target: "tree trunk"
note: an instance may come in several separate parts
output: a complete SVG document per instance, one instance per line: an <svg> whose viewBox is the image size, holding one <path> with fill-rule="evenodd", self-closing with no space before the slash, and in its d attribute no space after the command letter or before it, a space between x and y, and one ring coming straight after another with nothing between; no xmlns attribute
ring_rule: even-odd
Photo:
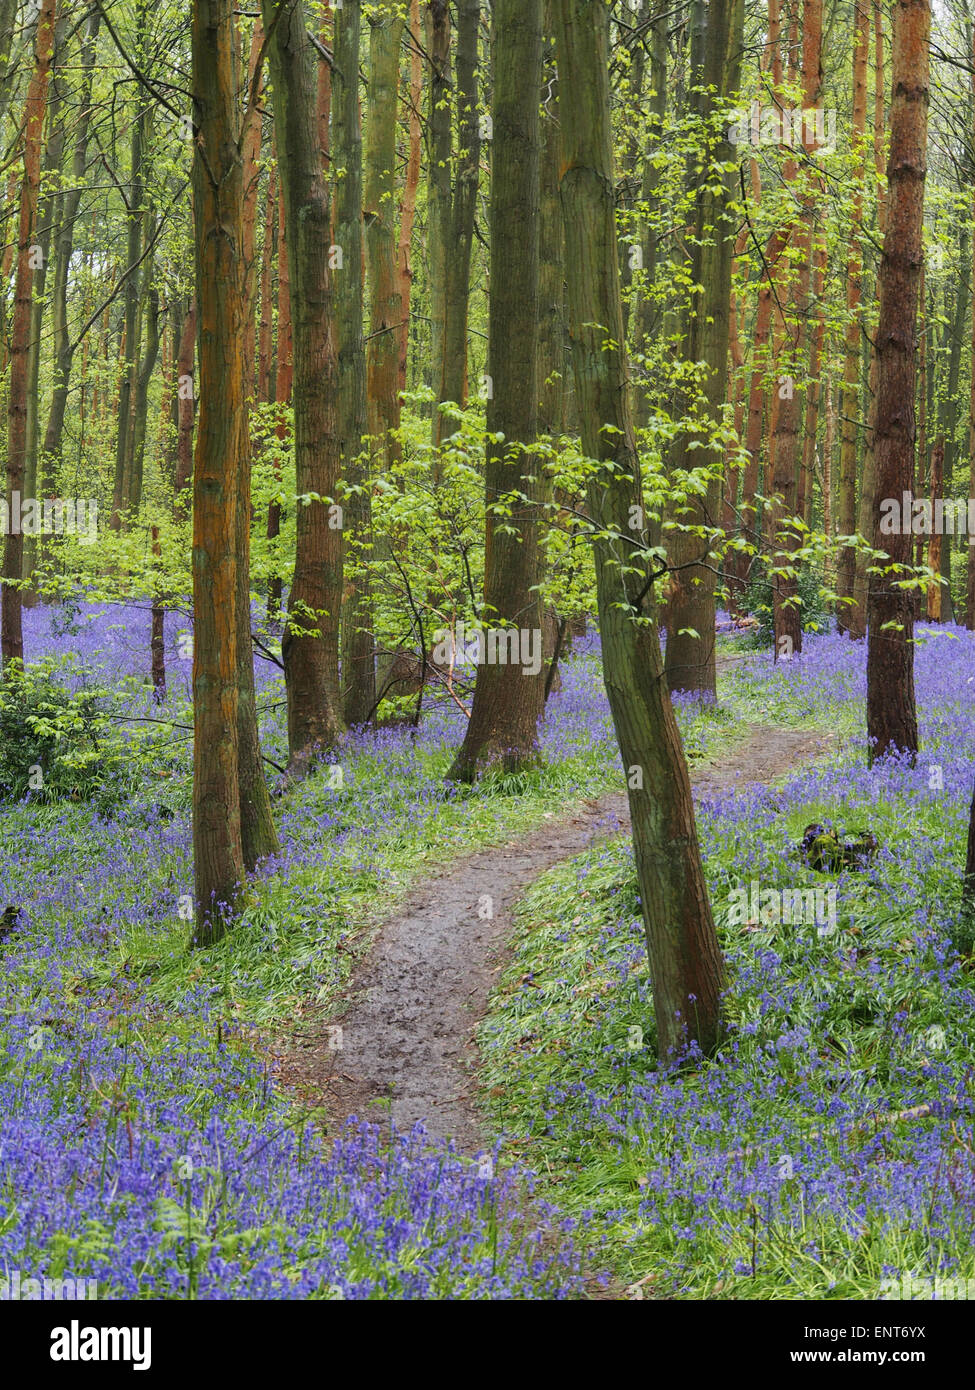
<svg viewBox="0 0 975 1390"><path fill-rule="evenodd" d="M194 738L193 836L197 911L193 945L210 945L223 935L243 877L238 770L237 556L234 542L238 490L246 453L246 406L243 376L244 308L241 256L243 199L238 94L234 80L235 60L234 6L231 0L193 0L192 47L195 126L193 181L193 205L196 234L196 291L199 310L199 423L193 472Z"/></svg>
<svg viewBox="0 0 975 1390"><path fill-rule="evenodd" d="M54 349L54 366L52 396L43 446L45 458L52 464L60 454L75 345L71 343L67 312L67 288L74 241L74 225L78 216L88 163L88 142L91 119L92 83L97 37L101 20L100 12L95 8L90 15L81 47L82 72L78 120L72 162L71 185L64 193L55 249L55 270L52 291L52 314Z"/></svg>
<svg viewBox="0 0 975 1390"><path fill-rule="evenodd" d="M801 463L800 438L802 395L792 373L798 376L808 308L816 203L815 188L807 171L806 184L800 198L800 225L795 232L803 247L798 269L789 282L785 331L793 336L793 347L785 361L789 388L784 395L780 387L776 425L771 444L772 493L782 501L773 504L773 523L778 531L773 566L774 659L789 658L802 650L802 614L798 602L798 576L794 554L801 544L801 531L797 528ZM803 111L813 111L820 105L822 84L822 0L803 0L802 43ZM817 146L806 119L803 123L803 147L807 161L813 161Z"/></svg>
<svg viewBox="0 0 975 1390"><path fill-rule="evenodd" d="M410 70L409 103L407 117L409 150L400 209L400 224L397 256L402 316L403 321L398 332L399 350L398 373L399 393L406 391L413 273L411 247L421 166L421 131L420 110L422 98L422 64L420 12L420 0L410 0Z"/></svg>
<svg viewBox="0 0 975 1390"><path fill-rule="evenodd" d="M859 390L862 326L861 308L863 263L861 246L865 168L866 112L867 101L866 84L870 29L870 0L855 0L853 66L853 141L854 159L851 225L846 268L846 324L844 334L844 364L841 393L839 480L837 503L837 525L839 535L853 537L857 530L856 485L860 408ZM850 604L854 590L856 551L847 544L840 551L837 569L837 624L840 632L850 632Z"/></svg>
<svg viewBox="0 0 975 1390"><path fill-rule="evenodd" d="M696 224L691 234L691 282L703 288L690 311L683 353L685 361L704 364L703 417L713 426L720 424L727 395L729 322L733 249L732 202L737 195L736 182L727 171L722 180L714 179L706 157L702 167L709 170L696 195ZM714 557L710 540L687 529L673 531L669 609L671 629L668 633L665 668L669 689L716 692L715 639ZM707 6L694 63L699 73L693 104L698 115L713 128L716 104L737 92L742 52L743 0L712 0ZM678 436L671 457L671 468L691 470L709 464L713 473L704 497L692 498L681 528L715 528L720 521L722 486L719 449L716 457L704 430ZM709 155L728 169L734 166L734 151L724 131L715 134Z"/></svg>
<svg viewBox="0 0 975 1390"><path fill-rule="evenodd" d="M876 200L877 233L883 238L886 231L887 191L884 166L884 146L885 124L883 8L880 0L873 0L875 53L874 74L874 116L873 149L877 193ZM875 435L877 400L878 358L876 350L871 350L868 370L867 423L861 473L861 494L857 510L857 533L869 542L873 533L873 518L877 486ZM861 549L856 555L852 606L848 610L848 631L851 638L861 640L866 636L867 622L868 558Z"/></svg>
<svg viewBox="0 0 975 1390"><path fill-rule="evenodd" d="M195 411L195 363L197 328L196 300L191 298L184 318L177 359L176 394L178 419L174 487L175 509L178 515L182 513L189 499L193 468L193 442Z"/></svg>
<svg viewBox="0 0 975 1390"><path fill-rule="evenodd" d="M285 230L285 209L283 197L279 195L277 204L278 216L277 338L276 345L275 402L280 406L286 405L292 397L294 355L292 318L290 261ZM280 616L282 589L281 573L274 573L269 582L267 617L269 622L276 622ZM266 533L267 540L273 541L279 536L282 514L280 501L276 497L269 503ZM285 413L282 409L278 414L276 433L279 441L283 443L288 433ZM275 458L274 470L276 481L281 481L280 462ZM273 556L277 547L271 547Z"/></svg>
<svg viewBox="0 0 975 1390"><path fill-rule="evenodd" d="M910 593L897 587L898 578L912 561L910 527L902 525L897 533L885 537L879 528L883 499L897 499L912 491L915 436L915 361L926 161L930 18L929 0L898 0L894 7L893 65L888 176L888 221L879 276L880 314L877 336L878 380L875 445L877 480L872 536L891 558L870 576L868 595L867 723L871 761L897 748L916 756L918 737L913 671L913 603Z"/></svg>
<svg viewBox="0 0 975 1390"><path fill-rule="evenodd" d="M343 268L336 282L339 394L338 399L339 427L345 480L357 491L350 492L345 505L345 536L348 558L343 606L343 680L344 718L348 725L362 725L368 720L376 705L375 660L368 555L372 524L368 470L362 459L367 424L366 358L363 328L363 172L358 76L361 30L361 0L346 0L342 9L335 12L333 89L334 165L337 176L335 240L342 250ZM398 350L398 331L393 341Z"/></svg>
<svg viewBox="0 0 975 1390"><path fill-rule="evenodd" d="M333 316L333 294L329 265L331 214L328 189L323 176L319 132L315 51L307 39L304 0L262 0L272 82L280 178L290 270L294 369L293 391L297 504L295 565L282 646L288 709L289 765L293 771L305 770L321 751L333 746L341 730L338 657L342 575L341 533L334 512L341 462L336 423L337 376Z"/></svg>
<svg viewBox="0 0 975 1390"><path fill-rule="evenodd" d="M450 16L448 0L430 0L426 9L426 48L431 67L426 135L427 141L427 271L431 326L430 359L431 384L438 397L444 354L444 341L446 322L446 267L450 233L451 203L450 167L452 150L450 88ZM441 415L434 408L432 422L432 440L436 446L441 437Z"/></svg>
<svg viewBox="0 0 975 1390"><path fill-rule="evenodd" d="M134 397L136 393L141 321L139 311L143 288L143 275L148 276L148 269L137 267L142 252L145 219L144 196L144 161L153 107L145 103L138 111L132 125L129 191L127 213L127 267L129 272L123 289L124 311L124 349L122 373L118 397L118 426L112 510L109 523L115 531L121 528L123 514L132 506L130 493ZM142 49L145 20L145 6L137 6L139 45Z"/></svg>
<svg viewBox="0 0 975 1390"><path fill-rule="evenodd" d="M458 149L455 162L450 225L445 258L445 290L443 352L440 374L438 400L465 405L467 397L468 315L471 253L480 165L479 118L477 108L477 59L481 0L457 0L456 87Z"/></svg>
<svg viewBox="0 0 975 1390"><path fill-rule="evenodd" d="M46 116L47 134L42 171L33 251L37 264L32 290L30 339L28 355L27 426L24 490L27 497L37 499L44 498L43 467L39 454L40 374L44 320L47 305L46 286L54 226L59 221L62 199L60 188L65 141L64 106L67 95L63 73L65 66L69 14L61 12L56 23ZM43 538L43 532L39 538L34 535L25 536L22 578L29 584L32 578ZM38 597L31 586L24 590L24 606L34 606Z"/></svg>
<svg viewBox="0 0 975 1390"><path fill-rule="evenodd" d="M563 153L561 190L565 221L570 331L585 453L606 465L589 483L589 509L605 528L593 537L605 681L628 784L636 865L650 961L659 1054L664 1059L689 1039L709 1054L720 1043L723 969L703 873L686 762L663 674L652 589L652 559L623 551L614 536L628 536L631 508L643 506L641 474L627 395L614 202L614 178L610 118L608 10L590 0L557 0L556 13Z"/></svg>
<svg viewBox="0 0 975 1390"><path fill-rule="evenodd" d="M492 13L493 107L489 340L487 431L500 442L488 442L485 470L486 527L483 632L471 717L449 777L470 783L479 770L495 764L512 771L538 760L537 727L544 703L544 672L541 661L534 673L526 659L533 650L541 654L542 616L537 586L541 578L538 504L540 497L537 460L530 451L538 432L538 253L540 154L539 106L542 68L542 0L496 0Z"/></svg>
<svg viewBox="0 0 975 1390"><path fill-rule="evenodd" d="M251 872L262 858L278 852L280 846L273 820L272 808L261 755L255 693L250 576L250 557L252 452L249 423L244 428L244 453L242 457L235 520L235 543L238 565L235 595L237 631L238 751L242 858L246 869ZM262 118L256 108L248 109L242 145L242 265L244 308L243 365L245 408L248 412L254 384L256 311L258 287L255 236ZM247 77L247 91L260 92L259 65L263 49L263 31L260 20L254 20Z"/></svg>
<svg viewBox="0 0 975 1390"><path fill-rule="evenodd" d="M31 315L34 272L32 249L35 238L45 107L54 42L55 0L43 0L35 33L33 69L27 92L24 120L23 180L21 188L14 309L10 340L8 411L7 492L9 527L5 540L3 561L2 614L0 618L0 652L4 663L23 660L22 595L20 584L23 565L23 534L13 517L23 491L27 446L27 409Z"/></svg>

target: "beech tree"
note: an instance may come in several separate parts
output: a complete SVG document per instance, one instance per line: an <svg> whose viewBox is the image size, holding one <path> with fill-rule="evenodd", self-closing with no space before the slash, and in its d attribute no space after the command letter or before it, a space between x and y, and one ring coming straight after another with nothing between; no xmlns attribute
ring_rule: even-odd
<svg viewBox="0 0 975 1390"><path fill-rule="evenodd" d="M539 106L542 66L542 0L497 0L492 12L493 83L490 295L487 422L488 443L485 467L485 575L482 620L486 628L498 629L496 650L508 660L492 661L483 635L471 715L463 742L448 776L470 782L480 768L495 764L514 771L537 758L537 727L544 703L544 671L533 672L521 660L521 633L541 646L542 614L538 586L542 577L539 545L540 459L532 447L537 442L539 399L538 362L540 143Z"/></svg>
<svg viewBox="0 0 975 1390"><path fill-rule="evenodd" d="M294 445L298 501L295 561L282 647L288 703L289 765L293 772L304 770L335 741L342 727L339 675L339 641L342 586L342 535L337 501L342 450L337 429L337 377L330 256L331 239L331 198L323 173L318 118L317 54L308 37L306 11L302 0L263 0L262 13L266 33L277 137L277 150L289 264L294 355Z"/></svg>

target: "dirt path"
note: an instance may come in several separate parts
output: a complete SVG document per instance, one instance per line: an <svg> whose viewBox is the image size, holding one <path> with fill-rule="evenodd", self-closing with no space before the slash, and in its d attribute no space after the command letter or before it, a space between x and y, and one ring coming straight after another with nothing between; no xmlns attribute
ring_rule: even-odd
<svg viewBox="0 0 975 1390"><path fill-rule="evenodd" d="M505 958L513 923L512 911L528 886L551 866L585 851L596 838L621 832L629 822L625 793L583 803L569 818L554 818L523 840L485 849L456 861L412 890L402 911L379 930L369 956L354 973L347 1011L328 1022L342 1026L341 1051L330 1050L325 1026L285 1039L278 1056L284 1082L339 1121L352 1113L378 1119L386 1115L370 1102L391 1097L391 1119L401 1131L422 1119L433 1136L453 1138L460 1152L475 1155L482 1141L479 1118L471 1100L474 1027L485 1014L488 996ZM756 782L769 783L826 748L828 736L754 726L747 740L716 760L691 766L695 796ZM488 898L493 916L485 916Z"/></svg>

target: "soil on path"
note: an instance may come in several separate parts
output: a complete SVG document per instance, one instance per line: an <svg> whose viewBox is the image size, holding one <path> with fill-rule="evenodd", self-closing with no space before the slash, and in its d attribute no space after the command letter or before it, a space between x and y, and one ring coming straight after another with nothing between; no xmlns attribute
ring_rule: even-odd
<svg viewBox="0 0 975 1390"><path fill-rule="evenodd" d="M630 823L625 792L587 801L566 817L555 817L519 841L487 848L455 861L411 890L401 911L379 928L368 956L354 972L345 1013L317 1024L304 1015L302 1031L279 1040L276 1059L284 1083L315 1105L323 1105L336 1126L351 1114L376 1120L390 1118L400 1132L422 1119L432 1137L452 1138L460 1154L476 1155L483 1142L480 1118L473 1104L474 1029L486 1012L488 997L506 957L513 926L513 908L531 883L555 864L584 852L596 839L625 831ZM825 749L829 736L803 731L753 726L747 739L716 759L691 764L694 797L776 780ZM328 1025L341 1025L341 1051L329 1046ZM493 916L484 916L488 898ZM373 1102L387 1101L381 1111Z"/></svg>

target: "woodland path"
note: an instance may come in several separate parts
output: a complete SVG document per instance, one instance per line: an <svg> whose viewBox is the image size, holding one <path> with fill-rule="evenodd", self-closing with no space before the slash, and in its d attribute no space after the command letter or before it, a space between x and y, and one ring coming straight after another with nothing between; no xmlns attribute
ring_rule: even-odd
<svg viewBox="0 0 975 1390"><path fill-rule="evenodd" d="M474 1030L485 1014L490 992L506 960L516 904L532 882L556 864L584 852L595 840L624 832L629 824L626 794L618 793L587 801L566 816L556 816L522 839L483 849L455 861L410 889L402 909L377 931L368 954L354 971L345 1012L320 1022L342 1026L342 1051L330 1050L325 1025L279 1039L275 1052L282 1082L313 1105L324 1106L335 1127L353 1114L378 1120L388 1116L371 1102L389 1097L392 1123L402 1132L421 1119L432 1136L454 1139L458 1152L473 1156L483 1144L482 1120L473 1103ZM824 750L831 739L825 734L753 725L747 738L716 758L691 765L691 777L695 798L754 783L769 784ZM485 919L477 913L481 895L491 895L493 916Z"/></svg>

